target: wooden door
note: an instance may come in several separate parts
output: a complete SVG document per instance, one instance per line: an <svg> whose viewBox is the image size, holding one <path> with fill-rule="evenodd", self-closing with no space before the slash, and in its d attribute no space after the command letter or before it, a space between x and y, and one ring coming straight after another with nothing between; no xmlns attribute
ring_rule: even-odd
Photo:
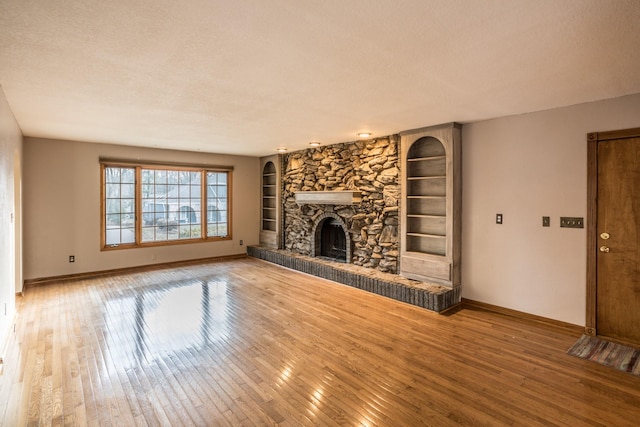
<svg viewBox="0 0 640 427"><path fill-rule="evenodd" d="M594 235L591 240L596 244L591 248L595 253L595 328L597 335L628 343L640 345L640 136L615 138L615 133L611 138L598 140L596 156L597 185L594 227L590 230Z"/></svg>

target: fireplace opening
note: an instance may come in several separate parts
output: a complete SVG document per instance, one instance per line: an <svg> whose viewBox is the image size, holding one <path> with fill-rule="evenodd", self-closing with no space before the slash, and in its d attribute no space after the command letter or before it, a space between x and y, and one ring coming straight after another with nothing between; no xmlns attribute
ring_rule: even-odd
<svg viewBox="0 0 640 427"><path fill-rule="evenodd" d="M347 241L345 233L340 223L335 218L328 218L321 224L320 239L320 247L319 256L342 262L346 262L347 258Z"/></svg>

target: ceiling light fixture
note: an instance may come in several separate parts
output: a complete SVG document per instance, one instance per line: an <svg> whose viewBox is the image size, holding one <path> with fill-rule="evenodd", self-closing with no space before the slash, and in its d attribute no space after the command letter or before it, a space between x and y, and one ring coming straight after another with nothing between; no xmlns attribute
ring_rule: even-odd
<svg viewBox="0 0 640 427"><path fill-rule="evenodd" d="M282 147L276 149L278 150L276 151L281 152L285 152L289 149Z"/></svg>
<svg viewBox="0 0 640 427"><path fill-rule="evenodd" d="M319 142L310 142L309 145L313 147L317 147L321 145L321 143Z"/></svg>
<svg viewBox="0 0 640 427"><path fill-rule="evenodd" d="M357 134L358 137L365 138L370 136L373 134L370 132L361 132Z"/></svg>

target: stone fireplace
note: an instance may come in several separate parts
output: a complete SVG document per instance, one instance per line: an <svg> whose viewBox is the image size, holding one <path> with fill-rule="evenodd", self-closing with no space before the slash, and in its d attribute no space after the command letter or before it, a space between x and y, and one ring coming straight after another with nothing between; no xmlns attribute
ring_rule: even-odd
<svg viewBox="0 0 640 427"><path fill-rule="evenodd" d="M398 160L398 141L396 136L389 136L380 139L338 144L295 152L283 156L282 186L283 192L283 223L282 248L302 255L332 258L337 254L323 254L323 228L327 226L326 236L341 229L344 233L344 252L340 254L341 262L374 269L383 272L398 273L398 201L400 194Z"/></svg>

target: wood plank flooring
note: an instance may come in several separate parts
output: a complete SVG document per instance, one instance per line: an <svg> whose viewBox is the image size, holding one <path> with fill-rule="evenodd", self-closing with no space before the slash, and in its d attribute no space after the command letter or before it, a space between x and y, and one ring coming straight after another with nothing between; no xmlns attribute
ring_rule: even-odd
<svg viewBox="0 0 640 427"><path fill-rule="evenodd" d="M446 315L438 315L416 307L253 259L242 259L74 281L69 280L29 289L19 300L18 328L7 348L0 384L0 424L8 426L37 425L87 425L308 426L391 426L506 425L613 426L636 425L640 417L640 378L565 354L579 336L572 330L466 307Z"/></svg>

